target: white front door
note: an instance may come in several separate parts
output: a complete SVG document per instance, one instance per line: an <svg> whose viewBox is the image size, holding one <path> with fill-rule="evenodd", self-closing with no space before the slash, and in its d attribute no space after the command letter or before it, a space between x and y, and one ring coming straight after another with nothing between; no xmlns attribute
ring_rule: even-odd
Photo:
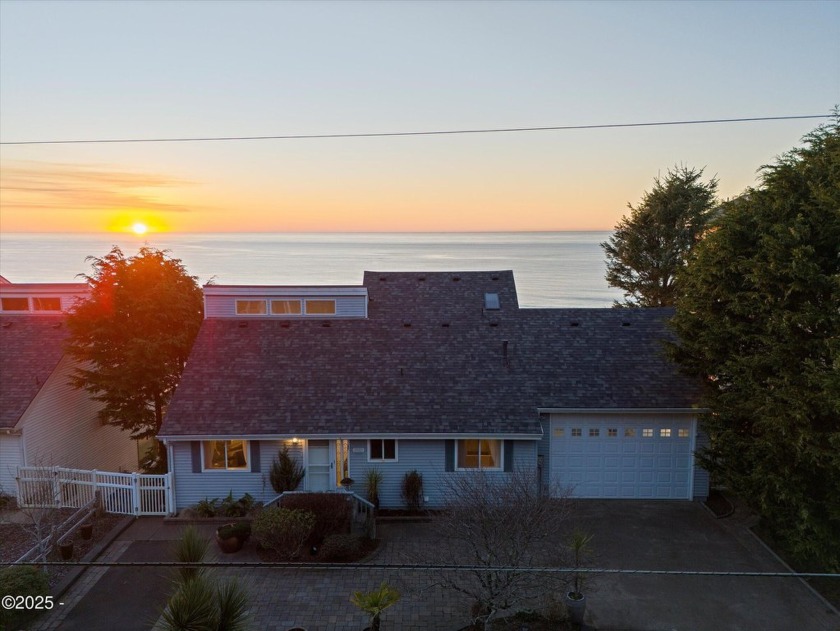
<svg viewBox="0 0 840 631"><path fill-rule="evenodd" d="M306 476L308 482L307 486L309 491L327 491L335 487L332 484L332 464L330 444L330 440L308 440L308 470Z"/></svg>

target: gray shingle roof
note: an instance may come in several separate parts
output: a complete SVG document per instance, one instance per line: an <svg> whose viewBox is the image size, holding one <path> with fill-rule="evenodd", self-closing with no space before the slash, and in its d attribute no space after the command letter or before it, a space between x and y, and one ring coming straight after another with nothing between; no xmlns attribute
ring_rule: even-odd
<svg viewBox="0 0 840 631"><path fill-rule="evenodd" d="M67 334L63 315L2 315L0 319L0 428L13 428L55 368L63 355L63 344Z"/></svg>
<svg viewBox="0 0 840 631"><path fill-rule="evenodd" d="M686 408L696 401L697 385L678 374L660 353L668 310L566 309L518 309L513 273L507 272L418 273L366 272L364 282L370 293L368 320L332 320L328 327L318 320L283 321L267 318L249 319L244 327L239 319L205 319L160 433L164 436L255 435L485 433L540 434L538 408ZM501 310L484 311L484 292L499 293Z"/></svg>

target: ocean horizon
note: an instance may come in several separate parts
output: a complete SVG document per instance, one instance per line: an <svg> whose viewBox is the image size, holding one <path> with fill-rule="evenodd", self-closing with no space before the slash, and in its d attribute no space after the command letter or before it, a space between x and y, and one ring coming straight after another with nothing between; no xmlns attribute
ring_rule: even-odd
<svg viewBox="0 0 840 631"><path fill-rule="evenodd" d="M127 255L135 254L143 244L162 249L181 260L190 274L198 278L199 283L297 285L320 284L359 285L364 271L468 271L513 270L521 307L608 307L622 296L620 291L607 285L605 255L599 244L609 238L611 231L571 231L563 232L352 232L333 233L313 232L287 233L157 233L140 236L120 233L0 233L0 275L14 283L79 282L79 275L92 271L86 257L103 257L116 244Z"/></svg>

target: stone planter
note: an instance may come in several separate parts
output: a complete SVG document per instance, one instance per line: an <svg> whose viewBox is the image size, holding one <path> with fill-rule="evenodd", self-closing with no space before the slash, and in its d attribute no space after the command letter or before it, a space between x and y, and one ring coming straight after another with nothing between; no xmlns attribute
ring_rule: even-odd
<svg viewBox="0 0 840 631"><path fill-rule="evenodd" d="M586 599L583 593L567 592L565 600L565 605L568 611L571 621L582 626L584 618L586 606Z"/></svg>

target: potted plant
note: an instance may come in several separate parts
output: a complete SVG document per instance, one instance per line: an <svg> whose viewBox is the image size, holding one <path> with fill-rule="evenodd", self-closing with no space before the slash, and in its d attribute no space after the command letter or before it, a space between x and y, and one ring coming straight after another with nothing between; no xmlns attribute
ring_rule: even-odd
<svg viewBox="0 0 840 631"><path fill-rule="evenodd" d="M65 540L59 542L58 546L60 555L62 560L69 560L72 558L73 554L74 545L72 540Z"/></svg>
<svg viewBox="0 0 840 631"><path fill-rule="evenodd" d="M84 522L80 527L80 534L83 540L89 540L92 538L93 530L93 524L89 522Z"/></svg>
<svg viewBox="0 0 840 631"><path fill-rule="evenodd" d="M565 603L571 620L578 624L583 624L586 605L586 599L582 588L587 577L582 573L576 571L573 575L571 588L566 595ZM580 531L575 531L572 536L570 544L570 549L572 553L572 565L577 571L582 567L586 556L590 551L591 534L587 534Z"/></svg>
<svg viewBox="0 0 840 631"><path fill-rule="evenodd" d="M216 540L223 553L233 553L238 552L249 538L251 533L251 524L248 522L237 522L223 525L218 528L216 532Z"/></svg>
<svg viewBox="0 0 840 631"><path fill-rule="evenodd" d="M350 489L354 481L353 479L349 477L345 477L340 481L340 485L348 492L350 492Z"/></svg>
<svg viewBox="0 0 840 631"><path fill-rule="evenodd" d="M380 631L380 618L383 611L397 602L400 598L400 593L383 581L378 589L368 592L356 591L350 599L352 603L370 616L370 626L364 631Z"/></svg>
<svg viewBox="0 0 840 631"><path fill-rule="evenodd" d="M383 474L379 470L375 469L369 469L366 474L367 498L374 506L378 510L380 505L379 496L379 488L383 478Z"/></svg>

